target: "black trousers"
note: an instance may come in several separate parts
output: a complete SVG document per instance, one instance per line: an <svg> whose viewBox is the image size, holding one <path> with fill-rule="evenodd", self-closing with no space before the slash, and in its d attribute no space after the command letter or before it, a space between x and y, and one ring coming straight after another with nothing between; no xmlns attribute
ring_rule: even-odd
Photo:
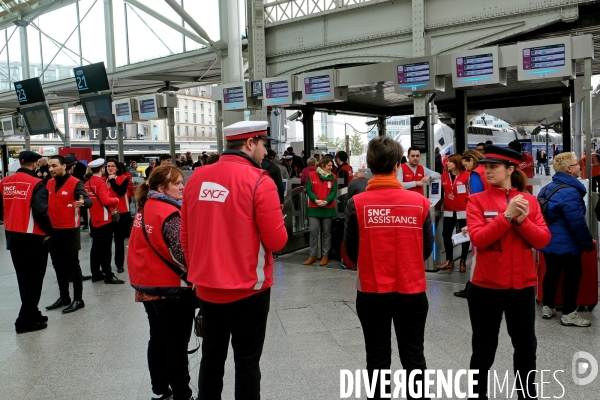
<svg viewBox="0 0 600 400"><path fill-rule="evenodd" d="M600 183L600 176L593 176L592 179L592 190L593 192L597 192L599 191Z"/></svg>
<svg viewBox="0 0 600 400"><path fill-rule="evenodd" d="M92 276L98 276L103 272L106 278L110 278L113 274L111 267L113 228L113 223L109 223L98 228L91 226L90 231L92 238L92 244L90 254L90 267Z"/></svg>
<svg viewBox="0 0 600 400"><path fill-rule="evenodd" d="M199 390L198 395L198 400L220 400L223 384L224 367L228 351L230 336L234 354L235 368L235 400L260 400L260 384L261 374L259 365L264 343L270 300L270 288L257 294L235 302L223 304L216 304L200 300L204 333L202 347L202 356L199 374L198 385Z"/></svg>
<svg viewBox="0 0 600 400"><path fill-rule="evenodd" d="M58 250L51 250L50 254L57 278L60 296L65 301L70 302L71 299L69 293L69 278L71 278L73 282L74 294L74 300L82 301L82 295L83 286L82 281L82 273L79 262L78 252L65 252Z"/></svg>
<svg viewBox="0 0 600 400"><path fill-rule="evenodd" d="M546 273L543 280L543 304L551 308L555 308L555 299L561 272L564 270L563 293L563 305L562 314L565 315L571 313L577 309L576 303L578 295L580 281L582 276L582 265L580 256L545 254L544 258L546 262Z"/></svg>
<svg viewBox="0 0 600 400"><path fill-rule="evenodd" d="M467 297L472 330L472 355L470 363L470 369L478 369L480 374L475 374L474 379L478 381L474 392L479 395L479 399L487 399L488 372L493 364L498 344L498 339L501 322L504 314L506 318L507 329L514 349L513 362L514 374L518 372L525 387L525 396L521 390L517 392L520 399L536 398L535 372L529 373L536 370L536 359L537 341L535 333L535 296L533 287L517 290L512 289L506 290L487 289L472 283L468 285ZM521 387L518 380L517 387Z"/></svg>
<svg viewBox="0 0 600 400"><path fill-rule="evenodd" d="M43 281L47 267L48 253L47 249L42 243L42 237L32 239L30 246L26 248L16 248L10 250L11 256L14 266L18 283L20 297L22 303L18 317L15 323L17 328L35 324L41 315L38 306L42 291Z"/></svg>
<svg viewBox="0 0 600 400"><path fill-rule="evenodd" d="M456 219L456 212L454 212L452 217L448 217L444 216L442 237L443 235L444 247L446 254L446 260L454 261L454 247L451 238L454 233L457 222L460 229L466 226L466 219ZM461 260L466 260L468 256L469 250L469 246L470 242L465 242L461 244L462 248Z"/></svg>
<svg viewBox="0 0 600 400"><path fill-rule="evenodd" d="M188 367L188 356L187 351L191 333L196 305L189 298L177 298L143 302L148 317L150 329L150 339L148 343L147 357L153 392L157 394L165 394L170 386L173 390L174 400L189 400L193 393L189 386L190 378Z"/></svg>
<svg viewBox="0 0 600 400"><path fill-rule="evenodd" d="M114 258L116 268L123 268L125 260L125 239L129 237L130 231L131 215L128 211L127 213L120 213L120 217L118 222L113 222L113 229L115 248L115 256Z"/></svg>
<svg viewBox="0 0 600 400"><path fill-rule="evenodd" d="M424 355L424 338L425 324L428 312L428 300L425 292L416 294L385 293L387 294L367 293L358 291L357 295L356 304L357 313L362 326L365 342L367 367L368 373L372 378L374 370L390 369L392 352L391 343L391 328L393 323L397 339L401 363L408 377L412 370L426 370L426 361ZM380 382L378 379L374 399L380 399ZM388 388L387 393L391 393Z"/></svg>

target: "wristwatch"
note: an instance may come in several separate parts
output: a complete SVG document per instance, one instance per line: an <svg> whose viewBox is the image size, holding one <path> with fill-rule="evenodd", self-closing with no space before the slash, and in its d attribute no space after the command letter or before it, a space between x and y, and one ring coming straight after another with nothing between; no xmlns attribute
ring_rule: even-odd
<svg viewBox="0 0 600 400"><path fill-rule="evenodd" d="M513 220L513 217L509 216L508 217L505 213L504 215L505 219L510 223L512 224Z"/></svg>

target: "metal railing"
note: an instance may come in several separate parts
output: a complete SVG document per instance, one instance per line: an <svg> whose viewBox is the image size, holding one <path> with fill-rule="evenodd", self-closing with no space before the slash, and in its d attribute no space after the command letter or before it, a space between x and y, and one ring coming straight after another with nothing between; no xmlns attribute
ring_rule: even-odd
<svg viewBox="0 0 600 400"><path fill-rule="evenodd" d="M309 16L354 5L370 2L375 0L276 0L264 4L264 17L267 24Z"/></svg>

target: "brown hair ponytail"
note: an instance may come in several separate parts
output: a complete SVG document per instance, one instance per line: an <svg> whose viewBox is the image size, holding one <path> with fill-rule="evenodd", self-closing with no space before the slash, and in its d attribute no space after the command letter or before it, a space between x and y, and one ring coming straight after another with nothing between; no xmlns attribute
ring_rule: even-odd
<svg viewBox="0 0 600 400"><path fill-rule="evenodd" d="M519 170L515 165L515 169L511 175L511 185L516 188L520 192L524 191L527 184L528 179L526 175L523 171Z"/></svg>
<svg viewBox="0 0 600 400"><path fill-rule="evenodd" d="M153 169L148 180L140 184L137 188L135 192L136 207L139 209L143 208L150 190L158 191L159 187L165 188L170 184L176 183L179 177L184 177L182 170L175 166L171 165L163 165Z"/></svg>

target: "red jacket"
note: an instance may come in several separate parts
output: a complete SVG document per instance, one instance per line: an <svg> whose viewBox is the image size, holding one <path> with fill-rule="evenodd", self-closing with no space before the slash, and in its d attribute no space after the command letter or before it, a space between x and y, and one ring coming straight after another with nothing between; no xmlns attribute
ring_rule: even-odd
<svg viewBox="0 0 600 400"><path fill-rule="evenodd" d="M401 165L403 176L403 182L419 181L423 179L425 175L424 168L421 164L417 165L416 172L413 172L411 168L410 168L407 163ZM408 189L407 190L419 193L424 196L424 190L423 186L416 186L416 187Z"/></svg>
<svg viewBox="0 0 600 400"><path fill-rule="evenodd" d="M104 179L94 174L85 184L85 188L93 204L90 210L90 218L92 226L96 228L100 227L112 222L111 216L108 214L112 212L119 201L119 199L110 195L109 190Z"/></svg>
<svg viewBox="0 0 600 400"><path fill-rule="evenodd" d="M131 172L128 171L123 174L129 179L127 191L128 201L133 198L135 197L135 188L133 182L133 178Z"/></svg>
<svg viewBox="0 0 600 400"><path fill-rule="evenodd" d="M110 196L118 198L118 203L116 207L119 213L129 213L129 200L130 198L128 194L132 185L130 177L131 175L130 173L128 178L128 176L124 174L125 175L120 175L115 178L116 183L120 186L127 180L128 181L127 186L127 192L123 196L119 196L113 189L107 181Z"/></svg>
<svg viewBox="0 0 600 400"><path fill-rule="evenodd" d="M188 285L155 253L154 249L163 257L174 264L178 264L173 258L163 236L163 225L166 219L173 214L181 212L176 206L156 199L148 199L144 206L144 223L150 244L146 239L142 229L142 216L141 211L136 214L129 242L127 257L127 263L131 286L140 291L152 295L176 295L188 289ZM185 270L185 266L178 265L181 269Z"/></svg>
<svg viewBox="0 0 600 400"><path fill-rule="evenodd" d="M402 189L387 188L368 191L355 195L353 199L355 206L359 232L358 277L357 289L362 292L383 293L396 292L406 294L420 293L426 291L426 282L423 258L423 227L429 211L430 203L424 196Z"/></svg>
<svg viewBox="0 0 600 400"><path fill-rule="evenodd" d="M336 172L336 175L339 175L339 170L344 170L346 173L347 178L345 184L346 185L340 185L340 189L342 187L346 187L349 185L353 178L353 170L351 166L345 163L340 166Z"/></svg>
<svg viewBox="0 0 600 400"><path fill-rule="evenodd" d="M326 200L327 196L331 193L332 189L332 185L337 182L337 176L333 175L333 180L322 181L318 174L317 170L309 172L309 177L312 190L316 196L320 200ZM309 199L309 208L320 208L315 202ZM321 208L335 208L335 201L330 201L332 202Z"/></svg>
<svg viewBox="0 0 600 400"><path fill-rule="evenodd" d="M273 252L283 248L288 238L274 181L246 154L235 150L226 150L217 163L204 166L192 174L186 185L181 213L181 239L188 269L188 280L196 285L197 295L203 300L215 303L227 303L251 296L269 288L273 285Z"/></svg>
<svg viewBox="0 0 600 400"><path fill-rule="evenodd" d="M469 194L467 189L470 172L466 171L461 172L452 182L449 172L445 170L442 174L441 178L444 191L444 211L453 212L462 212L466 210L467 200Z"/></svg>
<svg viewBox="0 0 600 400"><path fill-rule="evenodd" d="M518 191L514 188L509 190L492 186L486 191L472 195L468 198L467 211L467 222L470 238L473 245L472 274L471 281L476 285L492 289L521 289L536 285L537 275L532 248L542 249L550 242L551 236L541 213L538 201L535 196ZM520 194L529 202L530 210L529 214L521 226L517 226L515 219L511 225L504 216L509 200Z"/></svg>
<svg viewBox="0 0 600 400"><path fill-rule="evenodd" d="M56 178L50 179L46 185L48 192L48 213L54 228L67 229L78 228L80 225L80 209L73 206L75 189L79 180L71 175L57 193L56 190Z"/></svg>
<svg viewBox="0 0 600 400"><path fill-rule="evenodd" d="M301 185L305 185L307 180L308 180L309 174L310 172L315 171L316 171L316 166L308 166L302 170L301 179Z"/></svg>
<svg viewBox="0 0 600 400"><path fill-rule="evenodd" d="M478 165L471 173L476 173L480 178L482 182L484 187L484 191L490 188L490 186L487 180L485 173L485 167L482 163L482 165Z"/></svg>
<svg viewBox="0 0 600 400"><path fill-rule="evenodd" d="M13 232L25 233L46 236L45 232L43 231L35 220L32 213L31 205L34 188L41 180L26 173L18 172L3 179L1 183L3 188L2 193L4 205L4 216L5 230Z"/></svg>

